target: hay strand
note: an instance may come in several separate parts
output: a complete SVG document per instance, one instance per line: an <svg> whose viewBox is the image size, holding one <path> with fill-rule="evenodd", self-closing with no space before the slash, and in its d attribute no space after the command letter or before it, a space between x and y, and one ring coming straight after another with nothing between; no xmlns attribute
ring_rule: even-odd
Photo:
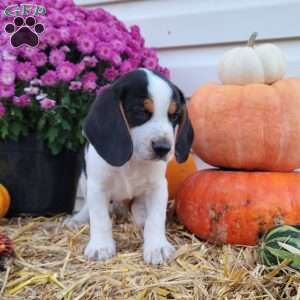
<svg viewBox="0 0 300 300"><path fill-rule="evenodd" d="M118 255L106 262L87 261L82 254L89 238L88 225L83 225L76 229L72 229L62 226L63 216L51 218L21 218L9 220L1 220L0 231L5 233L13 239L16 253L14 260L9 263L5 272L0 273L0 300L9 300L41 299L46 300L58 299L65 300L93 300L104 299L123 300L128 299L133 300L140 299L147 300L160 299L239 300L262 299L266 300L289 299L300 300L300 274L288 268L287 261L282 262L279 266L267 269L259 263L257 256L257 248L226 245L222 247L209 244L201 241L184 229L182 225L173 220L169 220L167 231L169 240L176 245L177 250L172 256L171 261L159 267L149 266L143 262L143 251L142 238L137 227L129 221L122 222L114 220L113 234L117 243Z"/></svg>

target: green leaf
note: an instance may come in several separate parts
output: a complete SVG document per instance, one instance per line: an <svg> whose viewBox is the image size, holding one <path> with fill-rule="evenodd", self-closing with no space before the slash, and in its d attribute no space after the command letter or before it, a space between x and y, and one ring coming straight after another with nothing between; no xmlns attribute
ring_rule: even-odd
<svg viewBox="0 0 300 300"><path fill-rule="evenodd" d="M51 127L48 132L47 137L50 143L54 142L54 141L58 136L58 129L54 127Z"/></svg>
<svg viewBox="0 0 300 300"><path fill-rule="evenodd" d="M71 126L70 125L67 121L63 120L61 120L61 124L63 129L67 130L71 130Z"/></svg>
<svg viewBox="0 0 300 300"><path fill-rule="evenodd" d="M14 137L18 137L20 133L22 130L22 125L19 123L13 123L12 125L11 123L10 130L12 133Z"/></svg>

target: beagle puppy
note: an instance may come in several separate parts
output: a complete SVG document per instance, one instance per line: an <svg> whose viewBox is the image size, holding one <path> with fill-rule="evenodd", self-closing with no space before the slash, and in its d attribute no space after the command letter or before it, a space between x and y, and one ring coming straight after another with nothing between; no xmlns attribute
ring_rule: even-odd
<svg viewBox="0 0 300 300"><path fill-rule="evenodd" d="M116 81L101 95L93 103L85 121L84 133L89 143L85 156L87 180L87 199L83 208L67 222L72 225L90 222L90 239L85 251L85 256L90 259L105 260L116 254L116 246L112 234L112 224L109 213L109 203L132 199L131 211L134 221L143 228L144 240L144 260L148 263L157 265L168 259L175 248L167 241L165 230L166 213L168 198L167 182L165 176L167 162L175 155L178 162L184 162L188 157L193 140L193 130L188 115L183 94L174 84L152 71L145 69L139 69L129 73Z"/></svg>

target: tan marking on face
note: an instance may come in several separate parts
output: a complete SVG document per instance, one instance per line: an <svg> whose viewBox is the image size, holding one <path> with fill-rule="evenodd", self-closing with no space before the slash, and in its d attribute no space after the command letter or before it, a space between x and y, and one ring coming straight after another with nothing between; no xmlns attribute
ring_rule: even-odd
<svg viewBox="0 0 300 300"><path fill-rule="evenodd" d="M151 113L155 112L154 111L154 102L150 99L145 99L144 102L144 106L145 110L146 110Z"/></svg>
<svg viewBox="0 0 300 300"><path fill-rule="evenodd" d="M172 101L169 106L168 113L172 115L173 114L175 113L177 109L177 105L175 101Z"/></svg>

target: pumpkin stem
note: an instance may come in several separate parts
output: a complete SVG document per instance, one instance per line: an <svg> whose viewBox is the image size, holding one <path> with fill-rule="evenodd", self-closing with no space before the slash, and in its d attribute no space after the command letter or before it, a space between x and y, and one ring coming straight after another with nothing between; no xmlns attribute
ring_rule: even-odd
<svg viewBox="0 0 300 300"><path fill-rule="evenodd" d="M249 47L252 47L253 49L255 42L255 41L257 37L258 33L257 32L253 32L255 33L252 33L247 43L248 48Z"/></svg>

